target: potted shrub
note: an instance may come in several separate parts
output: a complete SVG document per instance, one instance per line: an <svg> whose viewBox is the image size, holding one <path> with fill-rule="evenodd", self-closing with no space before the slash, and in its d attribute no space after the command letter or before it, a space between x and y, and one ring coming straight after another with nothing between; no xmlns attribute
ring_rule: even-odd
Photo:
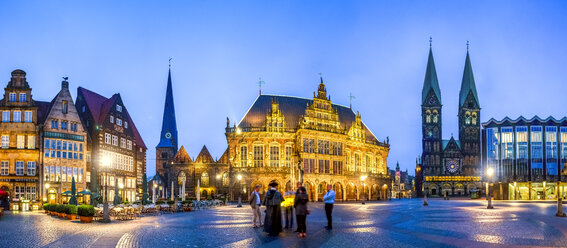
<svg viewBox="0 0 567 248"><path fill-rule="evenodd" d="M77 206L75 205L68 205L66 215L67 213L67 219L72 220L76 220L77 218Z"/></svg>
<svg viewBox="0 0 567 248"><path fill-rule="evenodd" d="M51 204L46 203L44 205L43 203L43 208L46 214L50 213L49 212L49 205Z"/></svg>
<svg viewBox="0 0 567 248"><path fill-rule="evenodd" d="M77 208L77 212L79 216L81 222L86 223L91 223L94 215L95 213L94 207L90 205L81 205Z"/></svg>
<svg viewBox="0 0 567 248"><path fill-rule="evenodd" d="M157 202L156 200L156 205L160 205L165 203L166 202L162 200L158 200Z"/></svg>
<svg viewBox="0 0 567 248"><path fill-rule="evenodd" d="M172 200L168 200L167 203L169 205L173 205L174 203L174 201Z"/></svg>
<svg viewBox="0 0 567 248"><path fill-rule="evenodd" d="M66 205L60 204L62 205L58 205L57 210L58 216L61 218L65 218L66 216Z"/></svg>

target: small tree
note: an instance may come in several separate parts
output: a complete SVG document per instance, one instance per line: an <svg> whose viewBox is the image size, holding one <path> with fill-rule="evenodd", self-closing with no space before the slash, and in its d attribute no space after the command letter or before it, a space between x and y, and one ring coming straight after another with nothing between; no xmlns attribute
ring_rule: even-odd
<svg viewBox="0 0 567 248"><path fill-rule="evenodd" d="M143 175L143 190L142 201L142 205L144 205L148 204L148 200L149 196L147 191L148 189L147 175Z"/></svg>
<svg viewBox="0 0 567 248"><path fill-rule="evenodd" d="M115 188L115 194L113 202L114 205L119 205L121 202L121 197L119 196L118 179L116 179Z"/></svg>
<svg viewBox="0 0 567 248"><path fill-rule="evenodd" d="M69 201L69 204L72 205L77 205L76 188L75 178L73 176L72 179L72 184L71 193L71 197Z"/></svg>

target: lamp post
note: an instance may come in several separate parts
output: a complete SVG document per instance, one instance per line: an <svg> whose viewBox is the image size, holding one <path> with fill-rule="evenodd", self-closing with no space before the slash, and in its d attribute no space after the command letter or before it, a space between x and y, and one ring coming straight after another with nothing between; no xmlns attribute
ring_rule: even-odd
<svg viewBox="0 0 567 248"><path fill-rule="evenodd" d="M486 185L486 192L488 200L487 210L488 209L493 209L492 201L491 200L491 196L489 188L489 182L492 177L494 173L494 169L492 167L488 167L486 171L487 180Z"/></svg>
<svg viewBox="0 0 567 248"><path fill-rule="evenodd" d="M216 193L217 195L221 194L219 192L219 187L220 189L218 182L220 180L221 176L222 175L218 174L216 175L215 188Z"/></svg>
<svg viewBox="0 0 567 248"><path fill-rule="evenodd" d="M360 177L360 179L362 183L363 188L362 197L362 203L364 206L365 202L365 179L368 177L364 175Z"/></svg>
<svg viewBox="0 0 567 248"><path fill-rule="evenodd" d="M560 179L557 183L557 209L556 216L559 217L565 217L567 216L563 211L562 204L561 187L561 182ZM561 178L561 175L558 177Z"/></svg>
<svg viewBox="0 0 567 248"><path fill-rule="evenodd" d="M239 175L237 175L237 179L239 182L239 190L238 188L239 194L238 199L238 203L237 207L242 207L241 200L241 187L242 189L241 184L242 177L239 173Z"/></svg>
<svg viewBox="0 0 567 248"><path fill-rule="evenodd" d="M153 185L153 193L152 198L154 206L156 202L156 196L157 198L156 193L157 185L154 180Z"/></svg>
<svg viewBox="0 0 567 248"><path fill-rule="evenodd" d="M108 158L104 157L103 157L99 160L101 161L102 169L105 173L105 192L103 208L103 218L102 222L107 223L111 222L110 221L109 211L108 198L108 172L107 170L110 163L109 162Z"/></svg>

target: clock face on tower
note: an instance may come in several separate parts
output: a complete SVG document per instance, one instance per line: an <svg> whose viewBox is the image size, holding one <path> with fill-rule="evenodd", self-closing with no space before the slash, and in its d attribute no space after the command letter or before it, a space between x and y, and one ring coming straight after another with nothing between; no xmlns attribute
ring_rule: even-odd
<svg viewBox="0 0 567 248"><path fill-rule="evenodd" d="M446 161L446 168L449 173L453 174L457 172L458 172L460 165L458 160L453 159Z"/></svg>
<svg viewBox="0 0 567 248"><path fill-rule="evenodd" d="M172 136L170 132L166 132L165 136L167 139L171 139Z"/></svg>
<svg viewBox="0 0 567 248"><path fill-rule="evenodd" d="M432 105L436 103L434 102L436 102L434 97L430 97L428 101L429 104Z"/></svg>

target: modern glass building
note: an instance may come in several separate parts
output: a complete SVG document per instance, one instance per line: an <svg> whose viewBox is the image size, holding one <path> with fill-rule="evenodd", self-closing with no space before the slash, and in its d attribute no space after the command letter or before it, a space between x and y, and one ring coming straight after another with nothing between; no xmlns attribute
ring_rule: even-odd
<svg viewBox="0 0 567 248"><path fill-rule="evenodd" d="M557 199L558 191L565 200L567 187L560 183L566 180L567 172L565 168L567 164L567 117L559 120L552 117L542 119L536 116L530 119L522 117L512 121L508 116L501 121L492 119L482 124L483 128L482 133L483 161L484 171L489 167L493 168L495 172L492 178L485 177L485 181L494 182L493 192L496 199L511 200L552 200Z"/></svg>

